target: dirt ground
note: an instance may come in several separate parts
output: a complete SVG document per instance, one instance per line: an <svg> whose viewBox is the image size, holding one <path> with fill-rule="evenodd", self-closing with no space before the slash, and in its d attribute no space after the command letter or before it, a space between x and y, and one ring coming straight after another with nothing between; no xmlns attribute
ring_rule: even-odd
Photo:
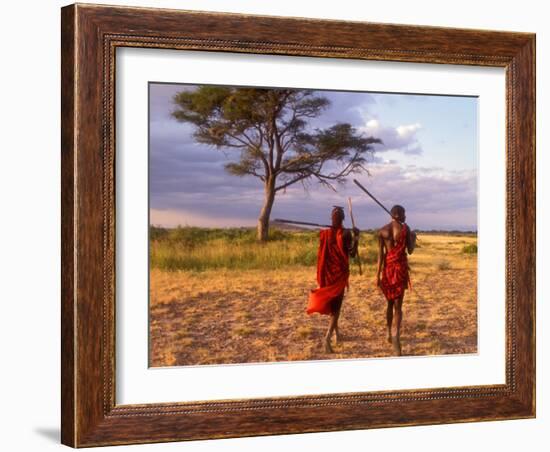
<svg viewBox="0 0 550 452"><path fill-rule="evenodd" d="M354 266L350 280L350 289L344 300L340 321L342 341L334 346L334 354L325 353L322 342L329 318L316 314L309 316L305 313L308 291L316 287L315 267L296 267L285 270L262 271L258 270L238 271L166 272L155 269L151 271L150 324L150 365L154 367L238 363L378 357L392 356L395 352L386 339L385 311L386 302L374 282L376 268L367 265L361 277ZM420 246L409 259L413 289L406 292L404 304L401 343L403 355L433 355L475 353L477 349L477 257L461 251L466 244L475 243L474 236L422 235L419 241Z"/></svg>

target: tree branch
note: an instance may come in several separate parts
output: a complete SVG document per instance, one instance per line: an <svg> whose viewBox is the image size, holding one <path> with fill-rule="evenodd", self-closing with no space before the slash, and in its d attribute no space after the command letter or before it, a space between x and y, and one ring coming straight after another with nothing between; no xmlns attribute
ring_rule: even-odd
<svg viewBox="0 0 550 452"><path fill-rule="evenodd" d="M275 188L275 191L279 191L288 187L289 186L294 184L295 183L305 179L311 176L312 175L306 174L304 174L293 179Z"/></svg>

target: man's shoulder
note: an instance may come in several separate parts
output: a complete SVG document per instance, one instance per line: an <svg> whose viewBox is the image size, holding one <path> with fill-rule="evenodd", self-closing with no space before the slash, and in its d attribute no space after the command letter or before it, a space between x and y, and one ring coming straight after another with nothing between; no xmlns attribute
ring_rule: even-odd
<svg viewBox="0 0 550 452"><path fill-rule="evenodd" d="M406 227L404 223L400 223L396 221L397 222L393 222L391 225L392 230L398 233L400 233L404 227Z"/></svg>
<svg viewBox="0 0 550 452"><path fill-rule="evenodd" d="M388 238L392 231L392 227L391 223L390 223L383 226L378 230L378 234L379 236L384 238Z"/></svg>

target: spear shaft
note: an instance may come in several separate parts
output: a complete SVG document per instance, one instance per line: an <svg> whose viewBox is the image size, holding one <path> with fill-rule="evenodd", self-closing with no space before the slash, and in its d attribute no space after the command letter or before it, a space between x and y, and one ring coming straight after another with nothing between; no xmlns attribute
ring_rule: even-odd
<svg viewBox="0 0 550 452"><path fill-rule="evenodd" d="M397 221L400 221L395 217L394 217L388 209L379 201L360 183L355 179L353 179L353 182L361 189L370 197L384 210L394 219ZM416 236L415 241L418 241L418 238Z"/></svg>
<svg viewBox="0 0 550 452"><path fill-rule="evenodd" d="M393 218L394 218L390 211L379 201L359 182L355 179L353 179L353 182L370 197L385 211Z"/></svg>
<svg viewBox="0 0 550 452"><path fill-rule="evenodd" d="M356 228L353 214L351 197L348 197L348 206L350 215L351 223L352 221L352 226L354 229ZM362 276L362 269L361 260L359 254L359 250L357 249L356 255L356 259L358 266L360 276L361 274Z"/></svg>
<svg viewBox="0 0 550 452"><path fill-rule="evenodd" d="M329 228L332 226L330 225L320 224L308 222L290 220L280 219L274 219L273 222L292 224L298 225L311 226L325 228Z"/></svg>

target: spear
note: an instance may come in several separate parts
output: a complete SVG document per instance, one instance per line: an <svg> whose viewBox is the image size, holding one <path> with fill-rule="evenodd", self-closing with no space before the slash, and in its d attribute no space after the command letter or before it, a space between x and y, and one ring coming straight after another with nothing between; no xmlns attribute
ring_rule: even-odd
<svg viewBox="0 0 550 452"><path fill-rule="evenodd" d="M391 217L397 221L399 221L397 218L393 216L389 210L379 201L359 182L355 179L353 179L353 182L378 204L381 208L387 212ZM414 242L419 241L419 240L413 232L414 236Z"/></svg>
<svg viewBox="0 0 550 452"><path fill-rule="evenodd" d="M274 219L273 221L277 223L283 223L299 225L309 226L325 228L329 228L332 226L330 225L321 224L308 222L289 220L281 219Z"/></svg>
<svg viewBox="0 0 550 452"><path fill-rule="evenodd" d="M359 182L355 179L353 179L353 182L370 197L385 211L393 218L397 220L385 206L379 201Z"/></svg>
<svg viewBox="0 0 550 452"><path fill-rule="evenodd" d="M356 228L353 214L351 197L348 197L348 206L350 215L351 223L352 221L352 226L354 229ZM357 249L356 257L356 261L358 265L359 270L359 274L362 275L362 268L361 261L359 253L359 250Z"/></svg>

